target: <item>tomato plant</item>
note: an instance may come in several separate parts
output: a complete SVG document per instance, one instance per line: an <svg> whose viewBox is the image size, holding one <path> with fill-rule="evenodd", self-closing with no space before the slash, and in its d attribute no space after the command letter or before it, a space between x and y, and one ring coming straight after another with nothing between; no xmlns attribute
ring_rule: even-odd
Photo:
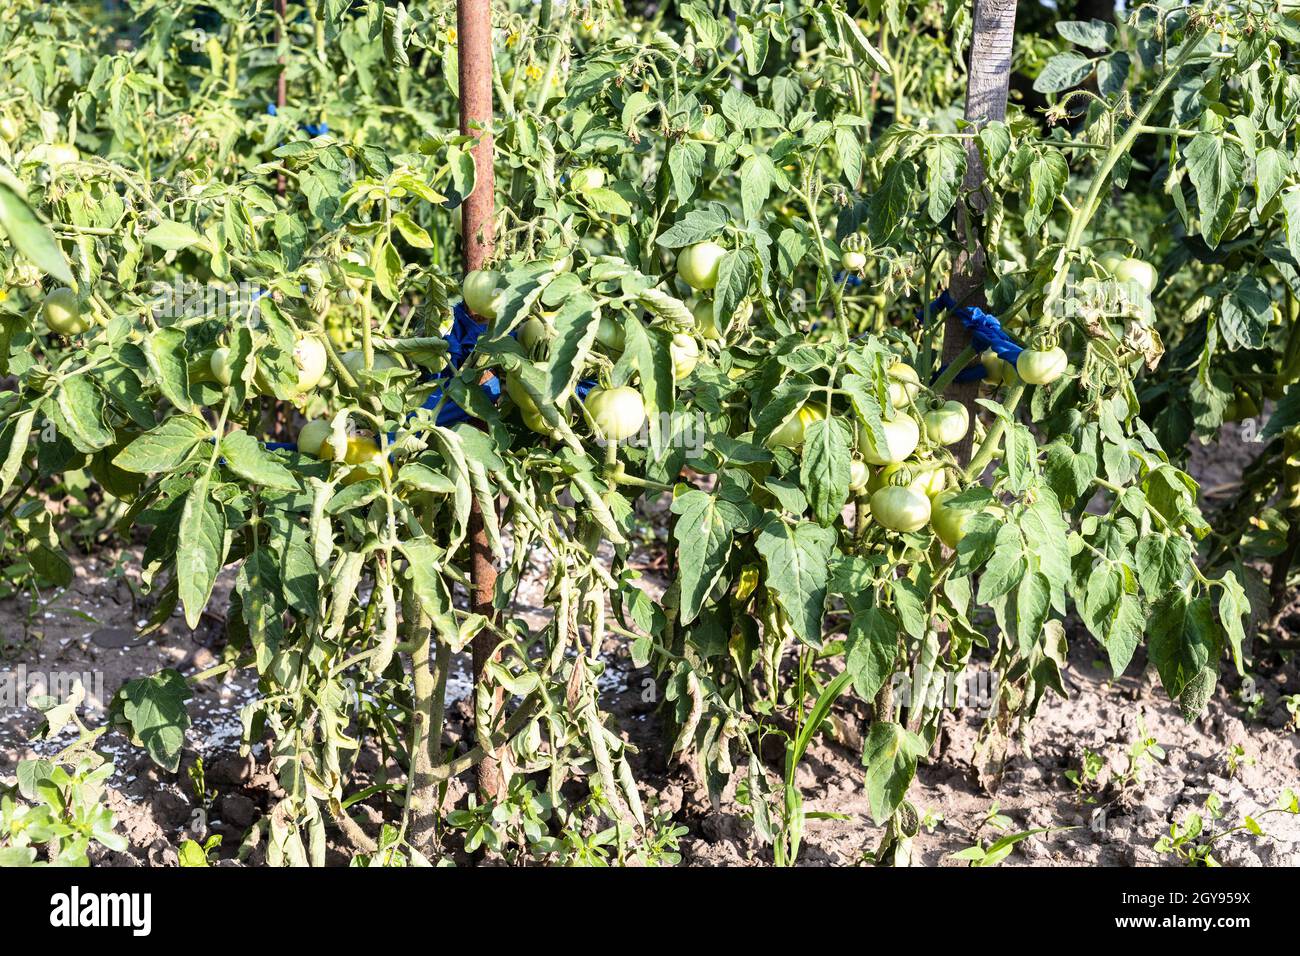
<svg viewBox="0 0 1300 956"><path fill-rule="evenodd" d="M1183 468L1189 439L1275 400L1267 466L1248 476L1233 515L1277 506L1300 536L1300 245L1295 12L1284 6L1144 4L1118 22L1061 20L1017 45L1018 90L1004 114L960 117L973 22L966 4L663 4L648 20L617 5L494 4L491 132L463 120L454 5L325 2L233 11L192 0L142 0L131 40L68 5L14 0L0 12L5 100L0 105L0 374L0 488L8 547L22 548L33 589L72 582L66 533L38 502L64 482L95 481L105 533L134 529L148 634L177 614L193 629L220 593L226 650L212 673L145 677L120 691L110 715L167 770L178 767L191 685L244 670L259 689L242 714L243 746L264 743L282 795L257 831L273 863L323 862L328 827L364 862L451 859L443 838L490 846L500 821L550 809L577 833L575 791L625 860L661 861L672 831L642 804L631 744L601 703L602 646L615 639L653 683L666 754L695 761L711 795L730 794L780 864L796 860L806 819L794 769L845 694L871 709L862 747L870 815L885 833L878 860L905 858L910 782L940 733L941 708L925 692L979 661L1003 675L978 743L991 774L1048 692L1063 695L1066 639L1094 641L1117 678L1144 655L1188 719L1202 712L1224 666L1240 671L1259 558L1203 515L1199 486ZM378 741L405 786L383 849L352 818L354 803L377 797L355 774L358 737ZM472 650L474 743L444 751L445 685L454 656ZM638 523L657 499L671 576L645 588ZM439 801L450 779L488 767L500 778L451 817ZM521 581L538 573L547 617L531 627L515 607ZM520 859L560 852L532 823L509 833ZM891 690L907 674L922 680L906 703Z"/></svg>

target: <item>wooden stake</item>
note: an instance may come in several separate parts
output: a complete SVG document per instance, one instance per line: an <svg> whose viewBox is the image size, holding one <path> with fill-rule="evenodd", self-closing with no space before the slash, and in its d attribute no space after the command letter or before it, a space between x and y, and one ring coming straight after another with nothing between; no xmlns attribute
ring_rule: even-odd
<svg viewBox="0 0 1300 956"><path fill-rule="evenodd" d="M968 65L968 80L965 118L977 129L991 121L1005 119L1010 77L1015 23L1015 0L973 0L973 32ZM948 289L958 304L987 307L984 285L987 267L986 254L978 233L978 222L971 219L982 216L988 201L984 188L985 173L974 137L966 140L967 166L963 185L970 205L958 207L958 226L962 248L955 262ZM945 321L942 362L949 364L972 343L969 332L955 315L949 314ZM974 422L979 382L952 383L947 395L966 406ZM962 465L970 463L973 429L951 450ZM974 242L967 243L974 232Z"/></svg>
<svg viewBox="0 0 1300 956"><path fill-rule="evenodd" d="M494 196L491 13L491 0L459 0L457 10L458 61L460 96L460 132L480 137L472 150L476 176L473 190L462 206L462 231L465 243L466 273L483 267L494 251ZM495 616L493 601L497 573L487 538L477 497L473 500L470 522L471 570L473 585L472 610L491 619ZM472 667L476 698L496 646L492 633L484 629L472 642ZM475 768L478 790L484 798L495 798L502 785L499 760L490 755ZM503 699L500 686L493 689L492 711L498 710ZM477 728L479 739L486 739L486 728Z"/></svg>

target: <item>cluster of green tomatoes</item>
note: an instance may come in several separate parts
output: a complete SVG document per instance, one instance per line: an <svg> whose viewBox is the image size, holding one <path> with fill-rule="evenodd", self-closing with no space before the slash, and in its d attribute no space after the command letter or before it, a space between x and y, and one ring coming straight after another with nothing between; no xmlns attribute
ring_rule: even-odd
<svg viewBox="0 0 1300 956"><path fill-rule="evenodd" d="M717 286L720 264L727 251L715 241L704 241L682 248L677 258L678 277L699 295L689 305L692 322L673 329L669 348L675 382L683 382L693 373L704 355L701 342L722 342L723 334L715 322L713 301L707 295ZM588 418L599 437L609 441L622 441L639 433L647 420L643 395L632 385L609 386L602 384L589 390L583 403ZM482 268L466 275L461 291L466 306L475 316L493 321L500 311L503 281L500 271ZM543 350L554 334L554 313L540 308L519 325L517 338L524 351L532 356ZM534 400L521 385L518 374L506 375L505 390L517 407L527 428L548 436L552 431ZM599 315L595 341L605 354L615 359L625 348L625 330L621 322L608 315ZM747 300L739 304L731 324L746 324L752 314L753 305ZM566 256L552 265L556 274L571 268L571 258Z"/></svg>

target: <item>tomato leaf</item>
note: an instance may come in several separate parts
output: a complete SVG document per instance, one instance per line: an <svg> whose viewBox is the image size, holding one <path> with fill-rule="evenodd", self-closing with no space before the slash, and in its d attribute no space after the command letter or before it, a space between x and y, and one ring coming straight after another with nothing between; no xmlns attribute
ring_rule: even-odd
<svg viewBox="0 0 1300 956"><path fill-rule="evenodd" d="M887 612L877 607L869 607L853 614L845 646L845 666L852 676L854 689L863 700L871 701L880 688L892 676L898 653L898 625Z"/></svg>
<svg viewBox="0 0 1300 956"><path fill-rule="evenodd" d="M0 227L8 237L16 249L29 259L41 270L65 285L73 286L75 281L67 260L49 228L39 220L20 192L10 184L11 174L5 168L0 183Z"/></svg>
<svg viewBox="0 0 1300 956"><path fill-rule="evenodd" d="M802 485L812 506L814 518L823 526L830 527L838 518L848 499L850 475L850 451L852 436L848 426L837 418L812 422L806 429L802 456L800 477Z"/></svg>
<svg viewBox="0 0 1300 956"><path fill-rule="evenodd" d="M769 513L760 526L755 546L764 559L767 572L765 582L789 617L797 636L809 646L820 647L831 555L837 539L836 531L806 521L790 526L777 514Z"/></svg>
<svg viewBox="0 0 1300 956"><path fill-rule="evenodd" d="M864 745L863 762L866 769L865 780L871 815L876 825L882 825L892 816L902 802L914 776L918 758L924 755L927 748L922 738L897 724L881 720L873 721Z"/></svg>
<svg viewBox="0 0 1300 956"><path fill-rule="evenodd" d="M1237 208L1239 195L1243 185L1244 157L1240 145L1220 134L1209 132L1201 132L1194 136L1183 152L1189 176L1196 191L1200 216L1200 233L1211 249L1217 246Z"/></svg>
<svg viewBox="0 0 1300 956"><path fill-rule="evenodd" d="M191 724L184 704L192 695L187 681L177 670L166 669L154 675L129 681L122 686L114 697L109 709L116 722L125 724L132 739L143 746L155 763L167 771L175 772L179 766L186 730Z"/></svg>
<svg viewBox="0 0 1300 956"><path fill-rule="evenodd" d="M201 419L190 416L174 416L136 438L114 457L113 463L121 469L137 473L155 473L175 470L188 459L195 446L204 440L212 438L212 427Z"/></svg>
<svg viewBox="0 0 1300 956"><path fill-rule="evenodd" d="M674 498L671 509L678 518L672 531L676 540L681 593L680 621L686 625L696 618L722 570L731 547L734 533L745 525L744 515L734 503L703 491L691 490Z"/></svg>
<svg viewBox="0 0 1300 956"><path fill-rule="evenodd" d="M262 443L243 430L228 432L221 440L221 451L229 468L248 481L273 489L293 491L299 488L300 484L291 471L272 454L266 450Z"/></svg>

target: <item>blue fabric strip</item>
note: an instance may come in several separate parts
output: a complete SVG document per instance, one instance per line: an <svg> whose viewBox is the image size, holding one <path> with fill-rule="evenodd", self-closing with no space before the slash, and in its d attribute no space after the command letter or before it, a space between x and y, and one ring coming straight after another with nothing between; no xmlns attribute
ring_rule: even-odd
<svg viewBox="0 0 1300 956"><path fill-rule="evenodd" d="M947 311L953 311L970 333L972 347L979 353L991 350L1005 361L1015 364L1023 348L1012 340L1002 328L997 317L975 306L959 307L946 289L930 306L931 316ZM977 362L963 369L956 377L957 382L981 381L988 373L982 363ZM919 309L916 315L918 321L923 321L926 313ZM935 380L943 372L941 367L935 374Z"/></svg>

